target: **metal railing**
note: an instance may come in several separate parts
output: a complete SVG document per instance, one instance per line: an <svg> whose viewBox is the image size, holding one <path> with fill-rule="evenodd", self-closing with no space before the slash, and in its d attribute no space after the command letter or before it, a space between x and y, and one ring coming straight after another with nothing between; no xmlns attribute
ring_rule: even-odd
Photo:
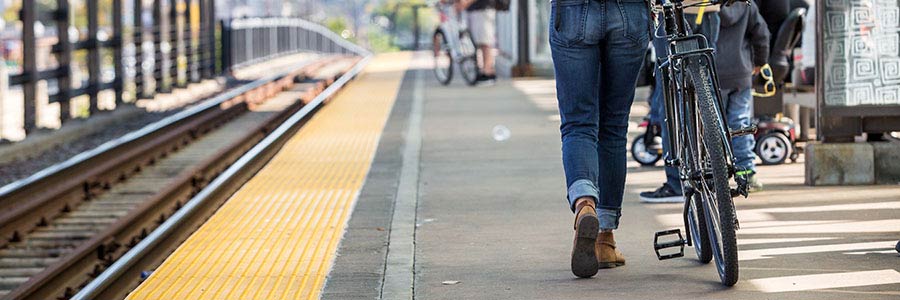
<svg viewBox="0 0 900 300"><path fill-rule="evenodd" d="M57 0L54 10L40 11L35 0L23 0L19 18L23 25L21 37L22 61L21 73L10 76L4 88L22 86L23 128L26 133L37 129L37 101L40 94L47 94L48 103L60 103L59 120L64 123L71 118L70 102L74 97L88 96L88 114L99 113L98 100L101 91L114 90L116 106L125 103L126 93L133 93L127 99L151 98L156 93L170 91L172 86L183 87L189 83L216 76L216 30L214 0L155 0L150 7L153 13L152 24L145 24L143 16L148 7L143 0L132 1L133 24L124 24L126 10L122 0L113 0L110 7L101 7L99 0L87 0L87 30L85 40L70 36L74 12L68 0ZM55 43L49 51L56 64L43 63L51 68L39 66L38 57L41 52L36 42L54 38L36 36L35 25L42 22L55 22ZM78 83L72 67L74 51L87 51L87 84ZM104 76L103 54L106 50L112 53L112 74ZM100 15L111 15L111 24L104 27L100 26ZM41 82L55 81L55 88L48 88ZM126 82L133 82L135 88L127 92ZM3 94L0 98L8 102L11 95Z"/></svg>
<svg viewBox="0 0 900 300"><path fill-rule="evenodd" d="M20 125L6 125L16 130L33 131L42 125L37 120L49 117L45 111L38 115L45 103L59 103L59 120L62 125L72 117L70 101L77 97L87 96L87 115L100 113L99 100L100 92L113 91L116 106L139 99L153 98L156 94L171 92L173 88L182 88L192 83L229 73L232 69L242 67L276 57L301 52L364 55L367 51L335 34L323 26L297 18L256 18L216 20L214 0L134 0L127 10L121 0L113 0L111 7L99 6L99 0L87 0L88 22L86 38L79 40L70 39L74 9L69 7L69 1L57 0L57 7L51 11L40 11L34 0L23 0L21 14L23 55L21 73L4 76L5 68L0 67L0 113L6 102L21 100L23 117L12 112L12 120L21 118ZM74 51L86 51L87 80L80 80L73 60ZM56 23L56 36L39 37L36 33L34 24L51 21ZM100 26L100 15L112 15L110 26ZM9 116L11 112L5 112L0 118L0 140L5 129L3 118ZM16 96L10 96L9 87L16 91ZM123 18L128 13L132 18Z"/></svg>
<svg viewBox="0 0 900 300"><path fill-rule="evenodd" d="M320 25L297 18L245 18L222 22L224 44L231 46L223 48L223 63L228 70L252 64L277 57L302 52L308 52L338 54L349 54L364 55L368 52Z"/></svg>

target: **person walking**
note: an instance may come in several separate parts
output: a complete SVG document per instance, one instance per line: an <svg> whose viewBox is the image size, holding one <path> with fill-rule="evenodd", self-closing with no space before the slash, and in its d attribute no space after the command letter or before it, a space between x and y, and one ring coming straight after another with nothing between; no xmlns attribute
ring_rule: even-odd
<svg viewBox="0 0 900 300"><path fill-rule="evenodd" d="M573 249L571 255L571 271L578 277L592 277L602 268L610 268L625 265L625 258L617 248L613 233L619 225L626 173L626 136L630 109L633 101L637 79L649 41L651 26L649 6L645 0L552 0L551 5L549 39L555 74L559 111L561 119L562 161L565 173L569 208L575 213Z"/></svg>
<svg viewBox="0 0 900 300"><path fill-rule="evenodd" d="M494 47L497 41L496 34L496 0L461 0L460 3L468 14L468 26L475 44L482 52L480 74L477 75L477 81L490 83L496 80Z"/></svg>

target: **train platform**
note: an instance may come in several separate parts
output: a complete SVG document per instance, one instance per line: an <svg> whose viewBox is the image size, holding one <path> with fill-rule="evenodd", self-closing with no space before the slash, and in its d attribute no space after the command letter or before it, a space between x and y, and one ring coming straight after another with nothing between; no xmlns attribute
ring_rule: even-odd
<svg viewBox="0 0 900 300"><path fill-rule="evenodd" d="M642 204L637 193L657 188L664 178L662 167L643 167L630 159L621 227L616 233L617 243L629 262L623 267L601 271L594 279L576 279L569 270L573 219L566 203L553 79L503 80L490 87L467 87L459 80L447 87L435 82L426 53L399 53L377 55L357 78L326 103L285 144L278 153L135 289L127 299L649 299L900 299L900 258L894 248L900 236L900 186L805 187L803 162L758 168L765 190L736 201L741 227L738 234L741 280L734 288L721 287L713 265L698 264L689 247L683 259L658 261L653 251L653 232L681 226L681 204ZM636 125L647 112L645 90L640 90L632 110L630 138L638 134Z"/></svg>

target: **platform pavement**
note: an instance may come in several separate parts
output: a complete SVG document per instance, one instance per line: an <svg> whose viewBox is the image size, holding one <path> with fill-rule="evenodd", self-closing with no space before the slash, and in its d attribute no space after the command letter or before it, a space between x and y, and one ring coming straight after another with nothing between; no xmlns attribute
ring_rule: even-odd
<svg viewBox="0 0 900 300"><path fill-rule="evenodd" d="M417 184L413 186L417 211L414 238L414 285L401 287L413 290L416 299L884 299L900 299L900 256L892 249L900 236L900 186L816 187L803 186L803 162L758 168L766 190L736 201L742 228L739 232L741 280L733 289L720 286L713 265L700 265L689 247L684 258L658 262L652 250L653 232L680 226L680 204L643 204L638 201L638 192L658 187L664 177L661 167L641 167L630 160L621 227L615 236L629 263L624 267L601 271L594 279L576 279L568 269L573 220L564 200L565 193L553 80L541 79L505 80L492 87L467 88L458 81L448 87L440 86L427 68L427 60L412 65L424 68L417 78L415 70L408 71L367 181L362 191L323 294L323 299L397 299L396 280L383 277L399 267L384 260L389 257L391 222L396 196L411 192L397 189L404 162L404 137L416 112L409 113L416 100L416 80L421 80L421 149L417 162ZM636 134L635 125L648 109L640 99L633 107L630 137ZM491 132L499 125L510 130L508 140L496 140ZM638 98L643 100L647 92L640 89Z"/></svg>

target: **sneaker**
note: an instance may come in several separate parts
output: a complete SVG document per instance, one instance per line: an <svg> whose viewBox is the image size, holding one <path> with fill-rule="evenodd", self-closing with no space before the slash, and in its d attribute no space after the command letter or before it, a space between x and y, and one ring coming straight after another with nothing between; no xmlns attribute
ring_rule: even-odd
<svg viewBox="0 0 900 300"><path fill-rule="evenodd" d="M496 75L491 75L479 74L476 78L476 85L481 86L489 86L495 84L496 80Z"/></svg>
<svg viewBox="0 0 900 300"><path fill-rule="evenodd" d="M761 192L763 189L763 184L757 180L756 176L755 175L751 175L748 181L748 184L749 192L753 193L756 192Z"/></svg>
<svg viewBox="0 0 900 300"><path fill-rule="evenodd" d="M674 189L667 184L663 184L662 186L654 191L642 192L639 195L641 202L648 203L679 203L684 201L683 195L674 191Z"/></svg>

